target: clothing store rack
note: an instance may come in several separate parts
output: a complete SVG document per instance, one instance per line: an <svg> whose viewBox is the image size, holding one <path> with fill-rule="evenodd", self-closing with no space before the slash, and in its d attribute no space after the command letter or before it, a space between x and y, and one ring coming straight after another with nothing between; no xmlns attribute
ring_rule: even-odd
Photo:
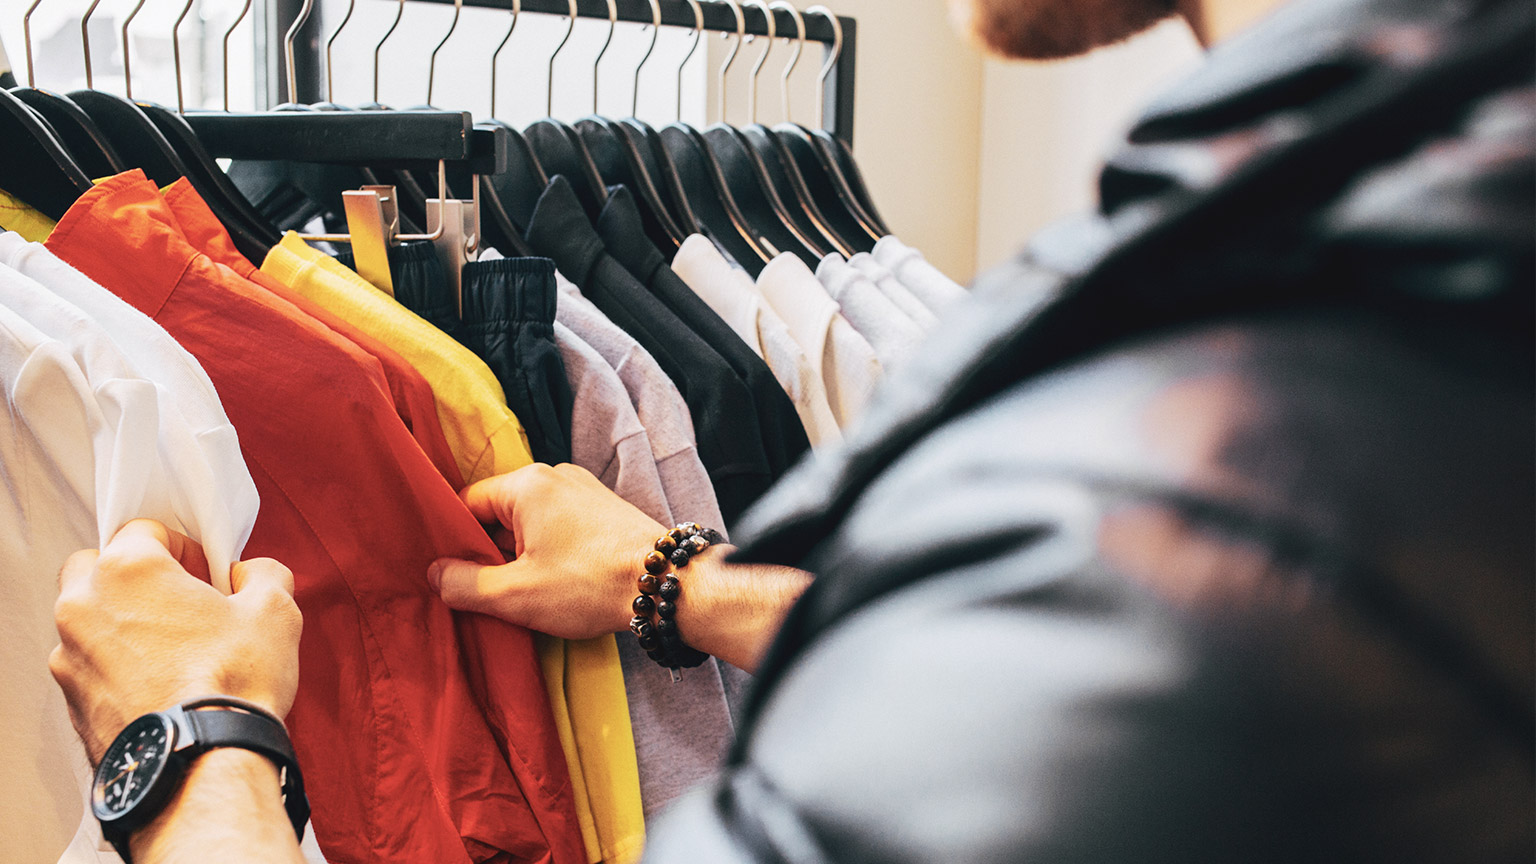
<svg viewBox="0 0 1536 864"><path fill-rule="evenodd" d="M835 67L827 78L823 97L827 131L851 146L853 134L857 27L856 19L838 15L843 33L842 51ZM301 102L316 102L323 98L321 55L323 51L323 16L316 14L306 25L296 46L296 68ZM727 4L702 0L705 31L736 33L736 18ZM303 0L276 0L268 5L270 34L283 34L298 15ZM660 0L662 24L691 29L695 23L691 6L683 0ZM617 19L622 21L648 24L652 21L649 0L617 0ZM830 51L834 41L833 27L823 16L805 16L806 40L820 42ZM522 0L522 12L564 16L568 10L567 0ZM578 0L578 18L608 20L606 0ZM760 10L750 7L746 12L746 33L761 36L768 32ZM775 11L777 36L795 35L796 25L788 13ZM281 70L281 38L268 38L266 49L275 61L268 68ZM466 6L510 10L510 0L464 0ZM268 82L269 94L282 92L275 79ZM412 0L451 5L454 0Z"/></svg>

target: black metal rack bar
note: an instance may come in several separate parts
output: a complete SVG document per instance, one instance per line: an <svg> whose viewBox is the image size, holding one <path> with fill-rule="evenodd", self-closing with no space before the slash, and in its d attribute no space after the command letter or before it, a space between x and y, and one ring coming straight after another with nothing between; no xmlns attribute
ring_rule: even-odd
<svg viewBox="0 0 1536 864"><path fill-rule="evenodd" d="M851 146L853 133L855 68L857 55L857 22L853 18L838 16L843 32L843 48L837 64L828 78L823 96L824 116L828 130ZM299 62L299 96L309 102L318 98L322 38L317 29L321 16L317 15L304 27L295 54L306 58ZM714 32L736 32L735 15L726 4L701 0L705 29ZM660 0L662 24L692 29L694 18L691 6L683 0ZM652 21L649 0L616 0L618 20L648 24ZM829 51L835 38L831 24L821 15L804 16L807 40L823 43ZM299 0L274 0L274 33L281 34L294 19L300 4ZM568 13L568 0L522 0L521 11L561 16ZM577 0L578 17L605 20L609 17L606 0ZM759 9L753 8L746 11L746 33L766 36L766 24ZM794 21L788 13L775 11L778 36L797 33ZM464 0L466 6L511 10L511 0ZM454 0L414 0L451 5ZM271 42L281 43L280 37Z"/></svg>

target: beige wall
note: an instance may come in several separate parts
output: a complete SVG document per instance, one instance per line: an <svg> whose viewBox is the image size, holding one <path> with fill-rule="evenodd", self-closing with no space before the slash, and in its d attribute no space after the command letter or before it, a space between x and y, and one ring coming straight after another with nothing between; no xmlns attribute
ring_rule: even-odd
<svg viewBox="0 0 1536 864"><path fill-rule="evenodd" d="M1040 228L1063 216L1091 209L1097 203L1096 182L1100 163L1151 98L1198 63L1201 50L1183 21L1168 21L1129 41L1080 58L1048 63L985 63L979 174L981 178L974 260L977 269L986 269L1005 259Z"/></svg>

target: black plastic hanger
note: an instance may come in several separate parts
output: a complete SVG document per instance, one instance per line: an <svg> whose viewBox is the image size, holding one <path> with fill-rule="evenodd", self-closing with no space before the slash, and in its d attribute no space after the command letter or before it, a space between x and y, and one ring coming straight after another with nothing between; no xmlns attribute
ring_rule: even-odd
<svg viewBox="0 0 1536 864"><path fill-rule="evenodd" d="M12 88L11 94L31 108L48 122L59 138L88 176L100 178L119 173L126 169L105 134L79 106L65 96L29 87Z"/></svg>
<svg viewBox="0 0 1536 864"><path fill-rule="evenodd" d="M748 0L748 4L763 12L768 33L763 51L753 69L749 86L749 124L740 129L742 137L755 152L765 170L765 175L777 197L783 202L788 221L803 235L821 244L819 248L829 249L847 257L859 251L832 226L811 195L797 167L772 131L757 122L757 74L774 46L776 23L771 12L781 9L786 11L797 26L799 40L793 40L793 52L780 77L781 100L785 116L789 117L789 96L788 79L802 52L805 29L803 19L795 8L782 0L770 4L759 0Z"/></svg>
<svg viewBox="0 0 1536 864"><path fill-rule="evenodd" d="M852 179L844 171L838 160L838 142L824 130L824 99L817 99L815 106L815 129L809 129L796 123L786 122L774 127L773 132L780 142L781 152L795 165L812 199L816 202L827 222L846 240L864 249L871 248L873 242L888 233L877 218L854 191ZM827 19L834 35L832 48L818 74L818 92L825 94L827 78L842 55L843 33L841 22L833 12L825 6L817 5L806 10L804 15L819 15Z"/></svg>
<svg viewBox="0 0 1536 864"><path fill-rule="evenodd" d="M549 59L546 118L530 124L524 131L528 142L544 169L552 175L566 175L589 217L595 220L607 198L606 187L593 159L581 138L571 126L552 117L553 78L555 62L568 43L579 13L577 0L568 0L568 28ZM616 14L613 0L609 0L610 26L608 37L594 62L594 113L597 105L597 66L611 41Z"/></svg>
<svg viewBox="0 0 1536 864"><path fill-rule="evenodd" d="M834 196L827 202L830 206L824 207L816 197L785 142L772 130L756 122L756 80L754 71L752 98L752 123L741 131L759 153L781 198L792 205L789 209L802 230L825 238L845 257L872 250L874 241L859 229L857 222ZM792 53L780 75L780 92L783 115L787 122L791 117L789 79L803 52L806 31L804 19L798 9L783 0L773 0L765 10L783 10L790 16L796 27ZM834 63L838 52L833 50ZM770 20L769 30L774 29Z"/></svg>
<svg viewBox="0 0 1536 864"><path fill-rule="evenodd" d="M664 202L676 223L688 233L704 233L708 229L695 212L683 188L683 182L678 168L665 148L661 146L659 132L646 123L636 118L627 118L612 127L628 141L632 152L637 156L655 182Z"/></svg>
<svg viewBox="0 0 1536 864"><path fill-rule="evenodd" d="M753 235L780 251L793 252L813 267L831 250L824 239L810 236L800 229L776 192L763 161L739 130L722 121L726 116L724 97L726 76L744 38L745 19L741 4L733 0L726 0L736 16L738 26L735 43L719 69L721 121L699 135L705 150L714 161L744 216ZM774 25L773 18L765 3L756 2L767 19L770 49ZM766 50L752 69L753 83L767 54Z"/></svg>
<svg viewBox="0 0 1536 864"><path fill-rule="evenodd" d="M784 152L794 161L813 199L817 202L827 219L845 238L862 247L866 237L870 243L889 233L882 228L878 217L868 212L837 160L835 145L830 147L816 135L820 130L807 129L797 124L785 123L773 127L773 133L783 145Z"/></svg>
<svg viewBox="0 0 1536 864"><path fill-rule="evenodd" d="M92 64L89 39L89 20L95 6L86 11L81 23L83 50L87 88L67 94L86 113L110 142L124 167L141 169L158 187L168 186L187 174L187 167L166 138L131 99L131 58L125 54L124 63L125 81L129 91L129 98L124 98L93 89ZM144 3L140 0L125 18L121 28L124 46L129 45L128 29Z"/></svg>
<svg viewBox="0 0 1536 864"><path fill-rule="evenodd" d="M578 134L591 155L604 183L608 185L622 185L629 188L636 202L647 236L669 261L673 257L688 233L674 220L634 141L619 131L618 124L595 113L574 124ZM641 71L652 56L661 24L661 9L659 0L649 0L652 13L651 40L634 73L630 117L638 113L638 99Z"/></svg>
<svg viewBox="0 0 1536 864"><path fill-rule="evenodd" d="M686 124L674 123L660 130L654 143L659 153L664 153L676 168L683 193L710 234L755 278L779 250L756 232L750 219L737 203L719 163L711 155L701 133Z"/></svg>
<svg viewBox="0 0 1536 864"><path fill-rule="evenodd" d="M0 89L0 188L57 222L82 193L91 189L91 181L43 119L8 91Z"/></svg>

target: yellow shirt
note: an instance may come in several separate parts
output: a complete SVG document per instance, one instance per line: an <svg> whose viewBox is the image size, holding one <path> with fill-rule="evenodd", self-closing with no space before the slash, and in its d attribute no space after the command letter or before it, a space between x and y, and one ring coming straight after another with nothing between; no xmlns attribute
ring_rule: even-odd
<svg viewBox="0 0 1536 864"><path fill-rule="evenodd" d="M0 226L7 230L17 233L30 242L41 243L45 241L56 225L54 221L17 198L0 189Z"/></svg>
<svg viewBox="0 0 1536 864"><path fill-rule="evenodd" d="M264 261L260 269L392 347L426 379L435 394L440 421L465 481L470 483L532 464L524 429L506 404L502 388L489 367L473 353L335 260L289 231ZM644 821L633 735L617 647L612 636L576 642L539 635L536 639L551 706L567 760L590 862L633 862L639 859L644 839Z"/></svg>

